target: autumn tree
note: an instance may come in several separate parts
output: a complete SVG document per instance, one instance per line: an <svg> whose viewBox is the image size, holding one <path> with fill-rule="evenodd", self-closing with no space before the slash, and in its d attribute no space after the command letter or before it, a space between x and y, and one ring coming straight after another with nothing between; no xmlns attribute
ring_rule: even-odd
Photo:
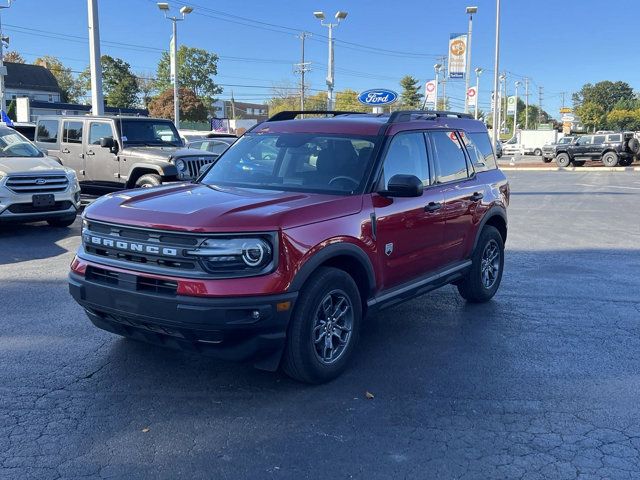
<svg viewBox="0 0 640 480"><path fill-rule="evenodd" d="M179 99L180 103L179 107L180 119L188 121L201 122L207 120L207 109L202 101L192 90L183 87L179 89ZM151 116L175 120L174 115L174 100L173 89L170 88L165 90L149 102L148 108Z"/></svg>
<svg viewBox="0 0 640 480"><path fill-rule="evenodd" d="M6 62L16 63L20 63L22 64L26 63L24 59L20 53L15 51L9 51L5 54L4 55L3 60Z"/></svg>
<svg viewBox="0 0 640 480"><path fill-rule="evenodd" d="M66 67L59 59L53 56L46 55L35 59L34 64L47 68L55 77L61 92L61 102L78 103L86 90L81 82L75 79L70 68Z"/></svg>
<svg viewBox="0 0 640 480"><path fill-rule="evenodd" d="M136 107L139 90L138 82L136 77L132 72L129 63L119 58L115 58L104 54L101 58L103 89L103 93L106 104L112 107L129 108ZM80 74L79 79L86 90L90 90L90 83L91 77L89 67Z"/></svg>
<svg viewBox="0 0 640 480"><path fill-rule="evenodd" d="M372 107L361 104L358 100L358 93L351 89L346 89L336 93L335 100L335 110L358 112L370 112Z"/></svg>

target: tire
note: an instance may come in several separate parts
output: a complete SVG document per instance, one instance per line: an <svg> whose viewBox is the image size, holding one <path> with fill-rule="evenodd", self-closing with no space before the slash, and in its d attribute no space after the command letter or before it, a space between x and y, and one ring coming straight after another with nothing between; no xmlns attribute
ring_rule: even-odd
<svg viewBox="0 0 640 480"><path fill-rule="evenodd" d="M492 226L485 226L482 231L477 245L472 258L472 265L470 270L462 281L457 284L458 290L461 296L470 303L481 303L489 301L495 294L500 286L504 264L504 245L503 240L498 230ZM485 262L489 257L493 260L490 262Z"/></svg>
<svg viewBox="0 0 640 480"><path fill-rule="evenodd" d="M574 166L579 167L581 167L585 165L586 161L575 161L573 162Z"/></svg>
<svg viewBox="0 0 640 480"><path fill-rule="evenodd" d="M534 153L535 156L541 156L542 154L542 150L540 148L536 148L533 153Z"/></svg>
<svg viewBox="0 0 640 480"><path fill-rule="evenodd" d="M550 163L552 160L552 158L544 157L543 156L542 161L545 163Z"/></svg>
<svg viewBox="0 0 640 480"><path fill-rule="evenodd" d="M619 162L619 156L614 152L609 151L611 152L607 152L603 155L602 160L603 164L608 167L615 167Z"/></svg>
<svg viewBox="0 0 640 480"><path fill-rule="evenodd" d="M76 214L74 214L69 216L57 218L52 218L47 220L48 224L53 227L65 228L71 226L75 222L76 218Z"/></svg>
<svg viewBox="0 0 640 480"><path fill-rule="evenodd" d="M624 167L630 166L633 162L633 157L628 157L626 158L620 159L618 165Z"/></svg>
<svg viewBox="0 0 640 480"><path fill-rule="evenodd" d="M571 162L571 160L568 154L566 153L559 153L556 157L556 162L559 167L566 167L570 166Z"/></svg>
<svg viewBox="0 0 640 480"><path fill-rule="evenodd" d="M359 330L362 314L362 304L358 288L352 277L345 272L335 268L321 267L311 276L302 289L291 318L287 334L287 341L281 367L288 376L301 382L316 384L327 382L337 377L345 370L352 355L359 336ZM327 317L335 320L328 322L328 328L333 328L333 333L330 337L332 348L334 338L342 338L345 342L335 347L335 351L329 349L329 343L321 339L326 338ZM338 305L347 305L342 316L337 319L331 314L327 315L326 311L336 313Z"/></svg>
<svg viewBox="0 0 640 480"><path fill-rule="evenodd" d="M628 140L627 147L633 154L637 154L640 153L640 141L636 138L635 137Z"/></svg>
<svg viewBox="0 0 640 480"><path fill-rule="evenodd" d="M145 174L138 178L135 184L135 188L149 188L158 186L162 184L162 180L160 176L156 174Z"/></svg>

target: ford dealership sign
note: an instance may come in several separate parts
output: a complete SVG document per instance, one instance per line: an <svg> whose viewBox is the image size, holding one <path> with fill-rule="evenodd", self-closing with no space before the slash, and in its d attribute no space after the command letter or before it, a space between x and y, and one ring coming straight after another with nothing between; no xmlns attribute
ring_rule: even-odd
<svg viewBox="0 0 640 480"><path fill-rule="evenodd" d="M395 92L390 90L382 89L373 89L362 92L358 97L358 101L364 105L373 106L379 106L388 105L394 103L397 99L399 95Z"/></svg>

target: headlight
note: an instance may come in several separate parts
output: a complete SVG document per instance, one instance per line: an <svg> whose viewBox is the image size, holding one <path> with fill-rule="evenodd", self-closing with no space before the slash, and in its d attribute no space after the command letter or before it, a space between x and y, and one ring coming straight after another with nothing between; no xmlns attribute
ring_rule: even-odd
<svg viewBox="0 0 640 480"><path fill-rule="evenodd" d="M175 161L175 165L178 171L182 172L186 170L186 165L184 161L179 159Z"/></svg>
<svg viewBox="0 0 640 480"><path fill-rule="evenodd" d="M77 175L75 171L70 169L66 172L69 179L72 183L75 183L77 180Z"/></svg>
<svg viewBox="0 0 640 480"><path fill-rule="evenodd" d="M240 237L236 238L217 238L209 239L202 243L200 247L187 253L198 257L206 270L213 273L252 274L266 273L273 264L274 256L273 247L269 239L257 237Z"/></svg>

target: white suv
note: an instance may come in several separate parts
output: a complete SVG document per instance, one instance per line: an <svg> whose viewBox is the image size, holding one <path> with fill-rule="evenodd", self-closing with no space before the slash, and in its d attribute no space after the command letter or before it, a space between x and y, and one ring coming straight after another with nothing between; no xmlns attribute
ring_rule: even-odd
<svg viewBox="0 0 640 480"><path fill-rule="evenodd" d="M75 220L80 201L80 189L75 172L71 169L64 167L54 160L49 158L26 138L11 128L0 125L0 223L11 221L30 222L45 220L52 226L66 227L72 224Z"/></svg>

